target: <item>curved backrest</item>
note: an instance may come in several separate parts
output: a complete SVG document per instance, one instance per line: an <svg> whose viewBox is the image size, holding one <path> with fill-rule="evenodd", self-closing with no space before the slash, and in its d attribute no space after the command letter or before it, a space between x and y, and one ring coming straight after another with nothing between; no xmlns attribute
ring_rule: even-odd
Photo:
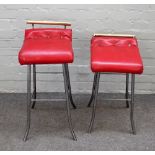
<svg viewBox="0 0 155 155"><path fill-rule="evenodd" d="M72 41L72 30L70 29L54 28L37 28L33 29L26 29L25 32L25 40L30 39L63 39Z"/></svg>
<svg viewBox="0 0 155 155"><path fill-rule="evenodd" d="M114 47L119 46L127 46L131 47L132 46L136 46L138 49L138 43L136 38L134 37L130 37L122 36L124 37L118 36L94 36L91 41L91 47L98 46L116 46Z"/></svg>

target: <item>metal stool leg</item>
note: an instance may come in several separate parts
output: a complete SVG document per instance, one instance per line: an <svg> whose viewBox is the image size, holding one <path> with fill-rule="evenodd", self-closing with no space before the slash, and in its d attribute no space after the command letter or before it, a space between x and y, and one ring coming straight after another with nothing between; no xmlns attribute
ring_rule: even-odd
<svg viewBox="0 0 155 155"><path fill-rule="evenodd" d="M70 78L69 73L68 64L64 64L65 69L67 77L67 82L69 94L69 98L72 106L73 106L74 109L76 109L76 105L74 103L72 96L71 87L70 82Z"/></svg>
<svg viewBox="0 0 155 155"><path fill-rule="evenodd" d="M125 98L128 99L129 97L128 87L129 85L129 74L127 72L126 77L126 89ZM126 100L126 105L127 109L129 106L129 102L130 101Z"/></svg>
<svg viewBox="0 0 155 155"><path fill-rule="evenodd" d="M33 65L33 97L31 98L36 99L36 65ZM32 109L34 109L36 102L37 101L33 101L32 104Z"/></svg>
<svg viewBox="0 0 155 155"><path fill-rule="evenodd" d="M96 73L96 83L95 88L94 92L95 90L94 94L93 103L92 115L89 128L88 131L90 134L91 132L93 127L95 116L96 107L97 99L98 92L99 86L100 73Z"/></svg>
<svg viewBox="0 0 155 155"><path fill-rule="evenodd" d="M133 118L134 112L134 94L135 80L135 76L133 73L131 76L131 96L130 109L130 116L131 126L133 134L136 134L135 124L134 121L134 116Z"/></svg>
<svg viewBox="0 0 155 155"><path fill-rule="evenodd" d="M71 134L72 134L73 140L77 140L75 133L73 129L71 117L70 108L69 91L68 93L67 75L65 64L63 65L63 69L64 83L66 98L66 102L67 114L69 126Z"/></svg>
<svg viewBox="0 0 155 155"><path fill-rule="evenodd" d="M27 68L27 119L26 130L23 140L26 141L29 133L31 117L31 65L28 65Z"/></svg>
<svg viewBox="0 0 155 155"><path fill-rule="evenodd" d="M87 106L90 107L94 97L95 89L96 83L97 77L96 79L97 75L98 74L94 74L94 78L92 90L92 94L88 104Z"/></svg>

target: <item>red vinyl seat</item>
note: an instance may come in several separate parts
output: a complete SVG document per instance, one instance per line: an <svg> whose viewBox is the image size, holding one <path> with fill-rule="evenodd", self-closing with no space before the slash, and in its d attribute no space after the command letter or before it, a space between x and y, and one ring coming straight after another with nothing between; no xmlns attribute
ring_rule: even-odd
<svg viewBox="0 0 155 155"><path fill-rule="evenodd" d="M135 37L129 37L101 36L94 36L91 41L91 68L93 72L113 72L124 73L141 74L143 71L143 64L140 55L137 41Z"/></svg>
<svg viewBox="0 0 155 155"><path fill-rule="evenodd" d="M19 53L19 60L20 64L24 65L33 64L55 64L72 63L74 55L73 57L72 40L72 30L70 29L50 28L37 28L33 29L29 29L25 30L25 37L23 45Z"/></svg>

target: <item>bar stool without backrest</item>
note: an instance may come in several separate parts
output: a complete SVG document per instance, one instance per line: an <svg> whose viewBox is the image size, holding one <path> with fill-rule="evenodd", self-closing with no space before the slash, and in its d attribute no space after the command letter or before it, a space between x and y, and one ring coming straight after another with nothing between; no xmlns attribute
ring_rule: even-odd
<svg viewBox="0 0 155 155"><path fill-rule="evenodd" d="M135 74L141 74L143 71L143 65L139 51L138 44L135 36L133 35L127 35L107 34L94 34L94 35L91 40L91 69L94 74L94 79L91 98L90 98L88 106L89 108L92 102L93 106L92 115L89 128L89 130L87 131L91 132L93 127L95 116L97 97L98 93L99 85L100 74L114 73L121 74L125 74L126 76L126 88L125 99L119 99L122 100L126 100L126 103L127 107L130 107L130 118L132 130L133 134L136 134L136 132L133 115L134 109L134 96L135 78ZM131 74L131 96L129 99L129 93L128 89L129 81L129 74ZM104 99L107 100L113 100L111 99Z"/></svg>
<svg viewBox="0 0 155 155"><path fill-rule="evenodd" d="M36 69L36 65L41 64L62 64L63 70L63 72L56 72L57 73L63 73L65 90L66 98L65 100L66 102L67 113L69 125L72 136L74 140L77 140L76 136L73 129L72 124L70 109L70 103L75 109L76 107L72 98L71 88L70 81L68 66L68 63L72 63L74 58L72 46L72 30L65 27L72 25L70 23L64 22L39 21L27 21L27 24L32 24L33 29L26 29L25 32L25 37L23 45L19 53L19 61L21 65L27 65L27 120L26 131L24 137L24 141L26 141L29 133L31 116L31 105L33 109L36 101L47 101L49 100L47 99L37 99L36 96L36 73L37 73ZM49 25L57 25L64 26L64 28L34 28L35 23L36 24ZM31 96L31 66L33 66L33 93L31 98ZM56 101L54 100L56 99L52 99L48 101ZM56 100L61 101L61 98ZM43 72L41 73L45 73L47 72ZM55 74L55 72L51 73Z"/></svg>

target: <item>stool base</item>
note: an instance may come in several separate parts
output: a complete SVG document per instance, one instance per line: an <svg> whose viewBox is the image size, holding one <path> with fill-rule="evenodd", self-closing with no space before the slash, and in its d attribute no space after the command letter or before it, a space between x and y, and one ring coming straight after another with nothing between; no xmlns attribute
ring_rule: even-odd
<svg viewBox="0 0 155 155"><path fill-rule="evenodd" d="M134 116L133 118L134 112L134 96L135 80L135 74L131 74L131 96L129 100L129 93L128 89L129 85L129 75L127 72L126 77L126 86L125 99L123 100L126 100L126 107L129 107L130 109L130 119L132 131L133 134L136 134L136 130L134 120ZM94 74L94 80L93 84L92 93L91 97L87 106L90 107L92 103L93 105L92 110L92 114L90 123L88 131L90 134L93 128L94 123L95 115L97 100L98 91L99 87L99 83L100 75L101 73L98 72ZM110 100L109 98L108 100Z"/></svg>
<svg viewBox="0 0 155 155"><path fill-rule="evenodd" d="M28 65L27 68L27 118L26 129L25 134L23 140L26 141L29 133L31 121L31 102L32 104L32 108L36 107L35 106L36 101L36 67L37 66L33 65L33 93L31 98L31 65ZM68 121L70 130L73 140L77 140L72 124L70 108L70 105L72 105L75 110L76 107L73 101L72 97L70 81L69 75L68 64L64 64L62 65L63 69L64 85L65 89L66 101L66 105Z"/></svg>
<svg viewBox="0 0 155 155"><path fill-rule="evenodd" d="M76 107L73 100L72 95L70 81L69 71L68 68L68 64L65 64L66 67L65 68L67 76L68 81L67 84L68 82L67 86L68 84L69 97L71 104L74 109L76 109ZM36 99L37 94L36 89L36 72L37 74L36 70L36 66L34 63L33 68L33 91L32 98L35 99ZM32 109L34 109L36 102L37 101L32 101ZM64 72L60 72L58 73L62 73ZM39 73L41 73L40 71Z"/></svg>

